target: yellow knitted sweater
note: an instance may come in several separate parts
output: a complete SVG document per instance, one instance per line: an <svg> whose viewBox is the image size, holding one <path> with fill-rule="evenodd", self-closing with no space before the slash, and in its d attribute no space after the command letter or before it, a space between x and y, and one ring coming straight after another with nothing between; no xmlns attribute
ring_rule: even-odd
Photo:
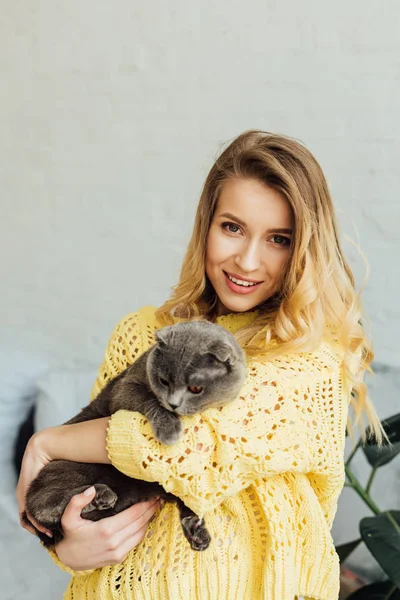
<svg viewBox="0 0 400 600"><path fill-rule="evenodd" d="M184 433L177 445L167 447L156 441L148 421L138 413L119 411L110 420L107 437L107 450L114 466L131 477L158 482L168 491L178 496L200 516L204 516L213 540L205 552L192 551L183 535L175 505L165 504L150 524L144 540L130 552L121 564L83 572L71 571L51 552L59 566L73 575L63 600L293 600L297 594L318 600L337 600L339 588L339 566L330 531L344 479L344 440L350 391L343 386L342 352L333 340L326 339L315 352L285 355L273 360L249 359L246 381L237 399L221 409L208 409L200 415L183 417ZM121 320L112 335L92 393L94 398L105 384L155 342L154 332L158 327L154 307L145 307ZM216 321L233 333L253 320L257 312L225 315Z"/></svg>

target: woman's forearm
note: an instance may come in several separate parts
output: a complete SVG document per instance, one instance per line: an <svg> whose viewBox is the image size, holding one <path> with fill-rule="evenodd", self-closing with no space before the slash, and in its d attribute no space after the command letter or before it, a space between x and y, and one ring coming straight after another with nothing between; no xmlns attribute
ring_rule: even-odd
<svg viewBox="0 0 400 600"><path fill-rule="evenodd" d="M70 425L64 425L48 428L35 434L33 443L37 443L49 460L55 460L59 459L80 462L110 464L106 447L106 440L109 417L105 417Z"/></svg>

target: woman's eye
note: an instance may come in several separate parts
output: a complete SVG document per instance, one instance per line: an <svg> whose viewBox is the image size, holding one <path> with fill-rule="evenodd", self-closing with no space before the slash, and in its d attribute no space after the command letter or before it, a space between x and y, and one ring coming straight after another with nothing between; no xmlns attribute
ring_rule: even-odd
<svg viewBox="0 0 400 600"><path fill-rule="evenodd" d="M169 386L169 382L165 379L160 377L159 380L160 384L165 387L168 387Z"/></svg>
<svg viewBox="0 0 400 600"><path fill-rule="evenodd" d="M291 242L290 238L285 237L280 235L274 235L273 238L274 242L278 245L287 246L289 246Z"/></svg>
<svg viewBox="0 0 400 600"><path fill-rule="evenodd" d="M196 394L198 394L202 392L203 388L199 386L189 386L188 389L191 393Z"/></svg>
<svg viewBox="0 0 400 600"><path fill-rule="evenodd" d="M240 230L239 226L233 223L227 222L226 222L222 224L222 227L231 233L236 233L240 231Z"/></svg>

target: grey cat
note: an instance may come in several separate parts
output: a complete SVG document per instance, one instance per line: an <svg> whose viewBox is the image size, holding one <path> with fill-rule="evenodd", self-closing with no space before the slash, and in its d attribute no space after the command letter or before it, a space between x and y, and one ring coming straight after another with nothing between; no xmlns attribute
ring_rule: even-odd
<svg viewBox="0 0 400 600"><path fill-rule="evenodd" d="M109 382L92 402L65 424L71 424L108 416L121 409L140 412L148 419L158 440L164 444L170 445L178 441L182 430L180 416L198 413L210 407L221 407L236 397L244 381L245 373L245 354L232 335L224 328L206 321L192 321L166 327L156 333L156 343L118 376ZM177 504L184 533L192 548L199 551L207 548L211 539L204 522L178 498L167 492L157 483L138 480L128 477L111 465L82 463L62 460L54 460L44 467L29 487L26 498L26 510L38 523L52 532L53 539L37 531L38 536L46 547L51 547L63 539L61 517L71 497L94 485L97 496L82 510L81 517L94 521L117 514L135 503L157 497ZM28 524L27 515L23 513L22 517Z"/></svg>

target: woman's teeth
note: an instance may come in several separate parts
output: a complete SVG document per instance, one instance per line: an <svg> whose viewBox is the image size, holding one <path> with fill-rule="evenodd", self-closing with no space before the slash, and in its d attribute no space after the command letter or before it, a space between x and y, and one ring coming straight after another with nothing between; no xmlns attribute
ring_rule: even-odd
<svg viewBox="0 0 400 600"><path fill-rule="evenodd" d="M245 286L243 287L248 287L253 286L258 284L256 283L252 283L241 280L235 279L237 278L230 276L228 273L227 275L230 280L238 285Z"/></svg>

